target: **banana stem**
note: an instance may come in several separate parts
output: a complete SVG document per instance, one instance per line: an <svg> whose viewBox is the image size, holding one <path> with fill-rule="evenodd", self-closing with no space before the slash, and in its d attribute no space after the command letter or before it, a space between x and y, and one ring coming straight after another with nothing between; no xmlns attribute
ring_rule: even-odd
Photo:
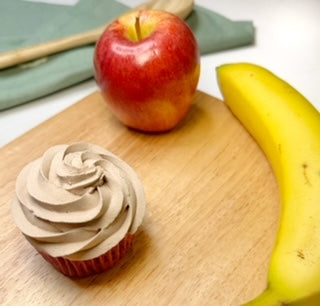
<svg viewBox="0 0 320 306"><path fill-rule="evenodd" d="M266 289L265 291L256 298L253 300L245 304L244 306L277 306L286 305L280 301L279 302L279 297L272 291L270 289Z"/></svg>

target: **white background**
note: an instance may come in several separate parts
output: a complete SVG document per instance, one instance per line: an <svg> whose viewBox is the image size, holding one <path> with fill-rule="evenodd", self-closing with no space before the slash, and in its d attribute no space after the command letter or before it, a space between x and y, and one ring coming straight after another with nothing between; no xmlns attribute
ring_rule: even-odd
<svg viewBox="0 0 320 306"><path fill-rule="evenodd" d="M201 57L201 75L198 88L214 96L221 98L216 79L215 68L221 64L241 61L254 63L264 66L291 84L304 95L320 110L320 0L195 0L196 4L203 6L234 20L253 20L256 31L256 40L254 45L211 54ZM0 113L0 146L3 146L27 131L98 89L93 79L52 95ZM136 0L122 0L120 1L133 6L144 1Z"/></svg>

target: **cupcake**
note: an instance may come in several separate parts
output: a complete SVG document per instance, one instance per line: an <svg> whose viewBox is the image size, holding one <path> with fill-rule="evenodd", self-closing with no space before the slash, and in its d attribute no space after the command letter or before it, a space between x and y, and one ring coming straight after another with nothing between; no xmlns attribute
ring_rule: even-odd
<svg viewBox="0 0 320 306"><path fill-rule="evenodd" d="M70 277L85 277L102 272L112 267L122 259L131 249L135 233L142 222L145 211L145 197L142 184L134 170L125 162L110 152L96 145L84 143L77 143L70 145L58 145L47 150L43 156L25 166L17 177L15 195L12 205L12 212L15 223L27 239L38 252L59 271Z"/></svg>

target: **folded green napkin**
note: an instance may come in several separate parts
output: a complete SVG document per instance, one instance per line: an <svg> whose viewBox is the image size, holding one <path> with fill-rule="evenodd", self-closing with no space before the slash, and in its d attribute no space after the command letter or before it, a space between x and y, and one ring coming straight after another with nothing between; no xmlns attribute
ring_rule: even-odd
<svg viewBox="0 0 320 306"><path fill-rule="evenodd" d="M87 0L81 0L74 6L65 6L31 2L19 0L0 0L0 53L17 49L76 34L93 29L108 23L128 10L126 6L115 1ZM93 59L94 45L90 45L73 49L32 62L3 70L0 70L0 111L46 95L93 77ZM253 43L254 37L254 28L251 21L233 21L197 5L191 15L187 18L187 22L191 27L197 37L202 54L213 52Z"/></svg>

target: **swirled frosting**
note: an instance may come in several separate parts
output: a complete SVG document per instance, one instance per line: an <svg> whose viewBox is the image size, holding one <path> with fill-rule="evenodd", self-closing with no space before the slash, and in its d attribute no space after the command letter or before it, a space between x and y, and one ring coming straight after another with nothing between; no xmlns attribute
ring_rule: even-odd
<svg viewBox="0 0 320 306"><path fill-rule="evenodd" d="M120 242L129 233L134 233L142 221L145 210L145 198L142 184L134 170L125 162L110 152L96 145L84 143L78 143L70 145L58 145L51 148L40 158L25 166L17 177L16 186L16 191L12 206L13 217L17 226L36 249L55 257L62 256L72 260L85 260L97 257L105 253Z"/></svg>

